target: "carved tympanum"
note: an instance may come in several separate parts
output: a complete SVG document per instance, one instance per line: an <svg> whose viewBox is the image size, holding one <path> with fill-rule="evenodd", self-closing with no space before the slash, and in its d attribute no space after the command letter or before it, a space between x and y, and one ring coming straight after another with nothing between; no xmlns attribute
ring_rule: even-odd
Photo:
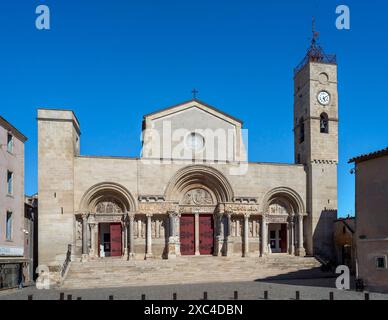
<svg viewBox="0 0 388 320"><path fill-rule="evenodd" d="M104 202L99 202L96 207L96 213L121 213L123 212L121 208L116 202L112 201L102 201Z"/></svg>
<svg viewBox="0 0 388 320"><path fill-rule="evenodd" d="M209 192L203 189L199 188L195 189L193 189L187 192L184 196L182 202L182 204L187 205L206 205L213 204L213 201L211 196Z"/></svg>
<svg viewBox="0 0 388 320"><path fill-rule="evenodd" d="M286 205L279 201L275 201L277 202L273 202L269 207L269 213L272 214L288 214L288 210L286 206Z"/></svg>

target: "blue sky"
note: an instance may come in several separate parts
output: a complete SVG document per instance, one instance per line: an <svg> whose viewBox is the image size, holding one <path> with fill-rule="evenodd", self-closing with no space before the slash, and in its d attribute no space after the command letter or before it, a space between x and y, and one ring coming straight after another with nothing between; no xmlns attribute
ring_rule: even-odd
<svg viewBox="0 0 388 320"><path fill-rule="evenodd" d="M352 166L347 164L348 158L388 146L388 126L387 91L388 61L387 20L388 5L384 0L358 1L240 1L217 0L173 1L169 0L111 1L84 0L48 1L14 0L0 3L0 13L0 114L22 131L29 139L26 145L26 194L37 192L37 142L36 111L37 107L69 108L74 110L81 123L81 154L138 156L140 151L140 136L142 115L190 99L192 87L198 89L200 99L244 120L244 127L249 129L249 157L251 161L270 162L293 162L293 69L304 56L311 36L311 17L315 15L321 43L326 52L338 54L340 113L339 215L354 214L354 178L349 172ZM335 28L335 7L340 4L348 4L351 14L351 30L340 31ZM40 4L47 4L51 11L51 30L40 31L35 28L35 8Z"/></svg>

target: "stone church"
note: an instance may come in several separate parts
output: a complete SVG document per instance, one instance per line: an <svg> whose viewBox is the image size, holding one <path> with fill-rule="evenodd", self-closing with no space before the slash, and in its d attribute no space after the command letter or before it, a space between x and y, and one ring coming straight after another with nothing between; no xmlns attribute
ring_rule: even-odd
<svg viewBox="0 0 388 320"><path fill-rule="evenodd" d="M337 68L335 55L326 55L314 37L305 57L294 71L294 109L293 126L295 159L294 164L249 162L244 139L245 132L242 121L196 98L143 116L142 152L140 158L80 155L80 123L72 110L38 109L39 257L39 264L62 265L70 244L72 259L82 261L120 257L124 259L177 259L184 255L213 255L215 259L221 256L263 256L274 253L303 256L314 255L330 258L333 252L333 225L337 212L338 113Z"/></svg>

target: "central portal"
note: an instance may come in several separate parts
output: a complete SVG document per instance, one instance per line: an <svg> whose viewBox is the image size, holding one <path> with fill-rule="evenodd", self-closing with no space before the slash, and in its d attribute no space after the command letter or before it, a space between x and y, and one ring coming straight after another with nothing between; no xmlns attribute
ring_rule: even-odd
<svg viewBox="0 0 388 320"><path fill-rule="evenodd" d="M198 237L198 242L199 246L198 250L201 255L212 255L214 248L214 234L213 219L213 215L209 214L200 214L198 221L198 234L196 234L196 220L194 214L182 214L180 221L180 250L182 255L195 255L196 249L195 245L196 241L196 237Z"/></svg>

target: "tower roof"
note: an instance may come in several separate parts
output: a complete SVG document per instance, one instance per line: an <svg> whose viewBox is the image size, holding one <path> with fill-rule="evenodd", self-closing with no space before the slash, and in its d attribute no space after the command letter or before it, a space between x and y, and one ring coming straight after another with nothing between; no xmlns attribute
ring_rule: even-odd
<svg viewBox="0 0 388 320"><path fill-rule="evenodd" d="M294 75L295 75L307 64L311 62L317 62L322 63L335 64L337 63L335 54L326 54L323 49L321 45L317 41L319 34L315 29L315 20L313 17L312 30L312 37L310 45L307 51L305 56L298 66L294 69Z"/></svg>

